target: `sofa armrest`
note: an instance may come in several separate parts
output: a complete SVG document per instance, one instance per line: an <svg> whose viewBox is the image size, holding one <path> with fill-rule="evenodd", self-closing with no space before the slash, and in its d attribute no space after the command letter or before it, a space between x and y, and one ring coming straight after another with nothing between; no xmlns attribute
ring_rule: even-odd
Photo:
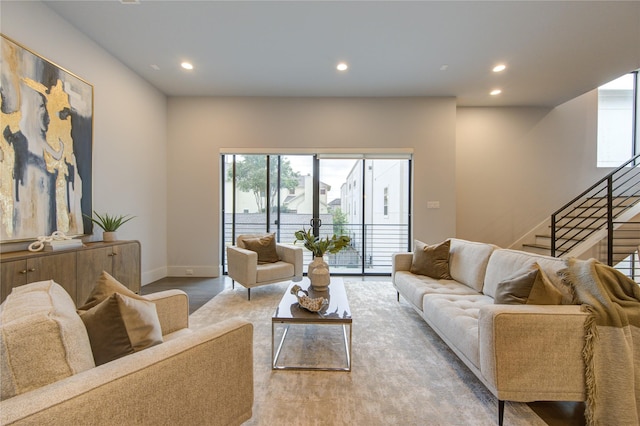
<svg viewBox="0 0 640 426"><path fill-rule="evenodd" d="M240 320L229 320L200 329L175 339L130 355L37 389L0 402L0 425L28 425L173 424L213 424L238 425L251 417L253 400L253 324Z"/></svg>
<svg viewBox="0 0 640 426"><path fill-rule="evenodd" d="M303 276L303 249L300 247L295 247L290 245L280 244L276 244L276 250L279 257L282 261L289 263L294 265L294 276L299 277Z"/></svg>
<svg viewBox="0 0 640 426"><path fill-rule="evenodd" d="M251 285L256 283L257 275L257 261L258 257L256 252L235 246L227 246L227 254L228 274L230 278L244 285Z"/></svg>
<svg viewBox="0 0 640 426"><path fill-rule="evenodd" d="M584 400L584 382L585 370L582 353L585 342L585 322L589 314L581 311L581 307L576 305L501 305L497 304L480 307L478 328L480 360L480 366L483 377L499 399L525 402L540 400L555 400L578 401Z"/></svg>
<svg viewBox="0 0 640 426"><path fill-rule="evenodd" d="M410 271L412 263L413 257L413 252L402 252L400 253L396 253L392 254L392 282L394 277L396 271Z"/></svg>
<svg viewBox="0 0 640 426"><path fill-rule="evenodd" d="M159 319L162 329L163 336L184 328L189 328L189 302L187 293L181 290L173 289L145 295L146 298L155 303Z"/></svg>

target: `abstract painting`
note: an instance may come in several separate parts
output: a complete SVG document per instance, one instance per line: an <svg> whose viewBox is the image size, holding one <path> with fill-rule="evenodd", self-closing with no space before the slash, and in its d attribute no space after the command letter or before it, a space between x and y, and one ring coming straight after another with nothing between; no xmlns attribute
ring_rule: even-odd
<svg viewBox="0 0 640 426"><path fill-rule="evenodd" d="M61 231L68 235L82 235L91 231L91 222L84 215L91 215L93 107L93 86L80 78L17 43L2 34L0 39L1 45L0 74L0 179L0 239L1 243L24 241L51 234L55 231Z"/></svg>

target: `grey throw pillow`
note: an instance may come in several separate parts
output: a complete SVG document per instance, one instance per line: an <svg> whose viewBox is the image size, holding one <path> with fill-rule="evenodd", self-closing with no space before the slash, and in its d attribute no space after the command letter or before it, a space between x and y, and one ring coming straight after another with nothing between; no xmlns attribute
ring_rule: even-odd
<svg viewBox="0 0 640 426"><path fill-rule="evenodd" d="M415 241L413 256L410 272L415 274L424 275L437 279L452 279L449 272L449 261L450 239L436 245L428 245L416 239Z"/></svg>
<svg viewBox="0 0 640 426"><path fill-rule="evenodd" d="M494 303L499 304L526 304L530 293L538 274L538 270L534 265L520 270L510 277L500 282L496 289Z"/></svg>
<svg viewBox="0 0 640 426"><path fill-rule="evenodd" d="M494 302L496 304L519 304L542 305L556 305L561 304L562 298L561 292L553 285L540 266L536 262L534 264L522 269L509 278L500 282L497 287Z"/></svg>

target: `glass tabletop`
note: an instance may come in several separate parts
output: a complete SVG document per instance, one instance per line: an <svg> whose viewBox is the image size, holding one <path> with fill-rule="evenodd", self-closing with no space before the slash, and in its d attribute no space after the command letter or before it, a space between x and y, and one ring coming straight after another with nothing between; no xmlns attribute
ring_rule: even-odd
<svg viewBox="0 0 640 426"><path fill-rule="evenodd" d="M351 323L351 313L344 285L342 278L336 277L332 277L327 291L321 292L314 291L311 287L309 279L305 277L300 281L291 283L288 287L273 315L272 322L284 321L285 322L296 322L313 323L328 322ZM298 300L291 290L294 285L298 285L304 290L308 291L308 296L312 298L323 297L327 299L329 303L317 312L311 312L299 306Z"/></svg>

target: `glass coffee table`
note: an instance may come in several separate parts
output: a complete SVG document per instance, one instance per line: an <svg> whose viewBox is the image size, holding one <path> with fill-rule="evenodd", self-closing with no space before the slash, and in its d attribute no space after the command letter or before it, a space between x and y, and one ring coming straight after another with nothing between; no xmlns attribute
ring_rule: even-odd
<svg viewBox="0 0 640 426"><path fill-rule="evenodd" d="M351 371L352 318L343 280L338 277L332 277L327 292L317 292L312 289L308 278L304 277L301 281L291 283L288 287L272 317L272 370L312 370L335 371ZM293 347L297 341L293 341L286 345L287 336L292 326L298 327L313 326L336 326L341 327L342 335L339 340L343 340L345 364L340 365L324 365L320 362L310 365L300 362L295 364L279 361L283 352L292 351L302 351L304 347ZM310 298L323 297L330 302L318 312L311 312L299 306L298 300L291 290L294 285L299 285L303 290L307 290ZM276 334L283 328L277 350L275 346ZM327 336L318 337L319 335L310 338L327 338ZM301 354L304 360L307 355Z"/></svg>

